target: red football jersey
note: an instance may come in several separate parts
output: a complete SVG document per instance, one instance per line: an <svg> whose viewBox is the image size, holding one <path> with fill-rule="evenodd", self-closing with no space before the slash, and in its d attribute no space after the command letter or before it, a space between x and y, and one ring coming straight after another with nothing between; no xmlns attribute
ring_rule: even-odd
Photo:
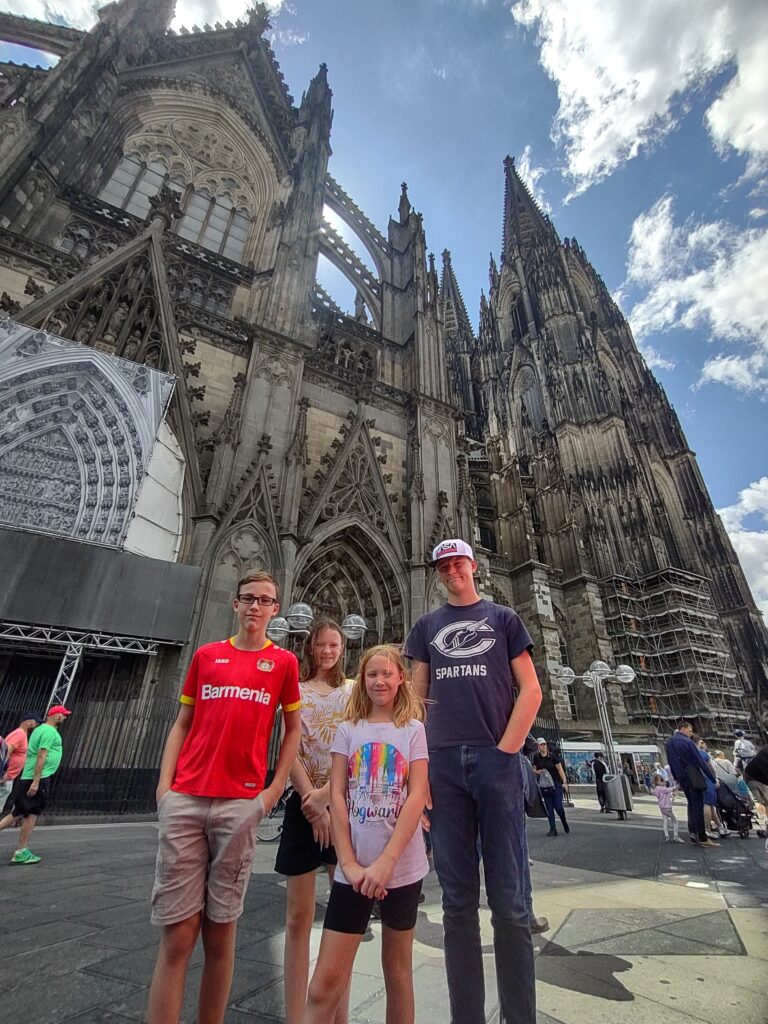
<svg viewBox="0 0 768 1024"><path fill-rule="evenodd" d="M299 710L301 701L298 679L298 663L294 655L268 641L260 651L246 651L235 648L231 639L204 645L195 652L180 698L182 703L195 706L192 725L180 752L172 789L189 795L213 798L253 798L263 790L267 766L268 746L278 705L285 711Z"/></svg>

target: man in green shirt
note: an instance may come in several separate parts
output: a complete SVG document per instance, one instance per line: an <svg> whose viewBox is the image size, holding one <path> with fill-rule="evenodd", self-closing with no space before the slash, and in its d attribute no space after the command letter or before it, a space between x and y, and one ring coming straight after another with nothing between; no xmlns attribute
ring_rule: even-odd
<svg viewBox="0 0 768 1024"><path fill-rule="evenodd" d="M11 812L0 820L0 831L14 824L21 824L19 847L11 858L11 864L37 864L41 858L30 851L28 844L39 814L44 810L50 778L54 775L60 764L62 756L62 741L58 730L60 725L71 712L62 705L56 705L49 710L44 724L37 727L30 735L24 767L14 783L10 798L13 802Z"/></svg>

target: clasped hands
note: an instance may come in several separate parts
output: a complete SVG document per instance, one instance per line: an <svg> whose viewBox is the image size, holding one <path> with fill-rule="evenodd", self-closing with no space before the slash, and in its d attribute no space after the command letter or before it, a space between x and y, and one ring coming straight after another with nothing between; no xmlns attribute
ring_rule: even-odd
<svg viewBox="0 0 768 1024"><path fill-rule="evenodd" d="M396 863L392 857L383 853L367 867L363 867L356 862L343 868L344 875L355 891L368 898L375 899L382 899L386 897L388 891L386 887L391 879Z"/></svg>

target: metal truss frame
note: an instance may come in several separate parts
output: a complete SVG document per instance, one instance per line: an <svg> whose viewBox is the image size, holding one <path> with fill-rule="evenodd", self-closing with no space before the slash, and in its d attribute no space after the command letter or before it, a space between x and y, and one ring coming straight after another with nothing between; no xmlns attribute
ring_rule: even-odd
<svg viewBox="0 0 768 1024"><path fill-rule="evenodd" d="M64 650L58 673L48 703L48 707L65 703L73 681L80 666L85 648L115 653L132 653L156 656L160 645L158 641L141 638L65 629L47 626L16 623L0 620L0 641L11 641L38 644Z"/></svg>
<svg viewBox="0 0 768 1024"><path fill-rule="evenodd" d="M0 620L0 641L12 640L54 645L58 646L75 644L105 651L156 655L159 647L159 641L154 641L149 639L58 628L54 627L15 623Z"/></svg>

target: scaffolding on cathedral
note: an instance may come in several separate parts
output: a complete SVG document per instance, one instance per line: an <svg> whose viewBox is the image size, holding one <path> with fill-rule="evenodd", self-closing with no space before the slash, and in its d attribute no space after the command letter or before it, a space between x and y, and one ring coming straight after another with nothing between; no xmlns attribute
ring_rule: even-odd
<svg viewBox="0 0 768 1024"><path fill-rule="evenodd" d="M651 723L659 734L669 734L681 718L691 721L700 735L726 743L732 739L733 728L747 717L742 686L732 662L727 640L712 600L709 583L705 578L677 568L668 568L645 575L615 575L605 578L600 584L608 631L617 661L632 665L636 672L635 680L624 696L630 721Z"/></svg>

